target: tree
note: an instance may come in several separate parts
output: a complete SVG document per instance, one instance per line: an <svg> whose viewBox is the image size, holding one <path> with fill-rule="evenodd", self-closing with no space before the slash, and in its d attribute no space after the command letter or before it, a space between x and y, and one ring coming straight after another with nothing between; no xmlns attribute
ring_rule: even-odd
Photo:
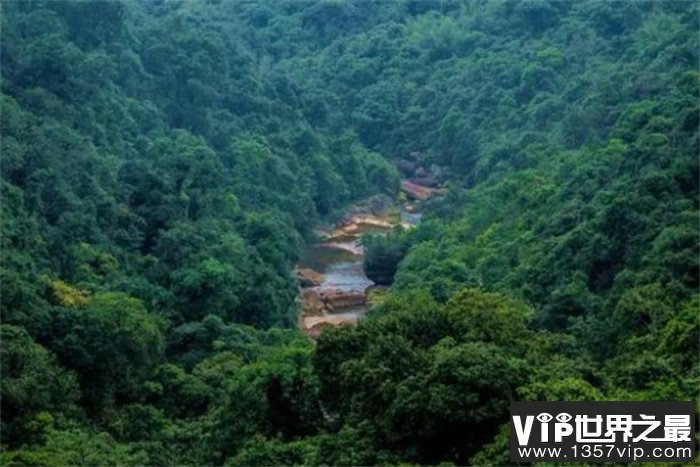
<svg viewBox="0 0 700 467"><path fill-rule="evenodd" d="M33 341L24 328L8 325L1 325L1 334L0 360L3 378L0 384L1 389L3 442L11 446L15 446L34 440L40 440L43 433L42 420L52 420L54 414L68 414L77 411L76 404L80 395L75 375L59 366L54 355L45 348Z"/></svg>
<svg viewBox="0 0 700 467"><path fill-rule="evenodd" d="M88 412L94 415L102 415L117 402L135 399L142 390L142 385L162 358L164 349L163 332L167 326L165 320L147 312L139 300L121 293L107 292L91 296L87 306L78 309L58 308L55 315L56 325L55 335L52 347L65 365L75 371L78 375L82 392L82 401Z"/></svg>
<svg viewBox="0 0 700 467"><path fill-rule="evenodd" d="M362 237L362 244L365 249L365 254L363 260L363 269L367 277L379 285L389 285L392 283L400 262L405 255L408 249L408 245L405 234L400 230L396 230L386 235L366 235Z"/></svg>

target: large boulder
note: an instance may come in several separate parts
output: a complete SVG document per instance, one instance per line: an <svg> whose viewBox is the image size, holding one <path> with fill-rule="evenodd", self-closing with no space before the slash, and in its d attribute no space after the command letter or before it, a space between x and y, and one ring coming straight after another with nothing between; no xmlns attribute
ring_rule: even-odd
<svg viewBox="0 0 700 467"><path fill-rule="evenodd" d="M345 214L338 223L338 226L351 221L354 217L365 215L373 215L380 216L385 214L392 207L394 202L392 198L384 194L377 194L355 204L347 209Z"/></svg>
<svg viewBox="0 0 700 467"><path fill-rule="evenodd" d="M337 310L365 305L366 301L366 295L362 292L356 292L336 291L333 290L329 291L325 291L321 293L321 297L326 306L329 311L337 311Z"/></svg>
<svg viewBox="0 0 700 467"><path fill-rule="evenodd" d="M316 324L310 325L304 325L304 331L306 335L314 339L318 338L322 331L329 328L334 327L334 325L330 323L326 322L321 322Z"/></svg>
<svg viewBox="0 0 700 467"><path fill-rule="evenodd" d="M432 188L428 186L418 184L412 181L407 180L403 180L401 187L402 191L409 200L414 200L421 201L433 196L438 196L443 194L445 190L438 188Z"/></svg>
<svg viewBox="0 0 700 467"><path fill-rule="evenodd" d="M326 309L326 305L316 289L308 288L302 290L301 295L302 314L305 316L322 316Z"/></svg>
<svg viewBox="0 0 700 467"><path fill-rule="evenodd" d="M372 214L377 215L381 215L385 213L392 207L394 202L392 198L387 195L383 194L378 194L369 198L366 202L366 204Z"/></svg>
<svg viewBox="0 0 700 467"><path fill-rule="evenodd" d="M408 199L415 200L423 200L427 199L431 195L427 187L422 186L407 180L403 180L401 185L401 189Z"/></svg>
<svg viewBox="0 0 700 467"><path fill-rule="evenodd" d="M308 268L301 268L296 270L296 277L299 282L301 287L305 288L309 287L313 287L321 285L323 278L322 274L318 273L318 272Z"/></svg>
<svg viewBox="0 0 700 467"><path fill-rule="evenodd" d="M355 320L342 317L327 316L322 317L309 317L304 319L301 326L303 331L311 338L317 338L323 330L337 326L344 325L351 325L357 321Z"/></svg>

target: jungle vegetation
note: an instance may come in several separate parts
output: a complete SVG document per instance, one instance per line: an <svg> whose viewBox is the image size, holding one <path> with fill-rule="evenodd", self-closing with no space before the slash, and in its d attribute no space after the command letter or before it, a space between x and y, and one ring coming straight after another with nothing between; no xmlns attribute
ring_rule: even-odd
<svg viewBox="0 0 700 467"><path fill-rule="evenodd" d="M242 465L507 464L507 421L509 400L697 400L699 376L698 219L699 86L697 1L632 2L524 0L266 1L4 1L1 5L1 365L1 465ZM291 271L318 223L334 218L349 204L375 194L397 195L400 177L394 162L415 150L448 174L447 196L428 202L419 228L370 241L368 255L375 278L392 285L385 300L357 325L327 330L314 343L296 330L297 284Z"/></svg>

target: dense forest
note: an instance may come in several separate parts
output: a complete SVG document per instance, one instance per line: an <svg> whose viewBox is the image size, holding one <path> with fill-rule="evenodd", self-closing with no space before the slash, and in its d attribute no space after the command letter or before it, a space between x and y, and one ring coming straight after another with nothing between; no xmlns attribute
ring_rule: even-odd
<svg viewBox="0 0 700 467"><path fill-rule="evenodd" d="M700 148L699 3L692 1L633 2L528 0L263 1L46 1L1 2L2 309L0 464L5 465L247 465L508 464L508 408L510 400L698 400L700 357L698 155ZM312 341L297 329L298 283L292 271L317 224L335 220L346 206L376 194L398 196L401 161L416 153L445 177L446 196L427 201L420 227L367 241L368 255L391 288L358 325L333 327Z"/></svg>

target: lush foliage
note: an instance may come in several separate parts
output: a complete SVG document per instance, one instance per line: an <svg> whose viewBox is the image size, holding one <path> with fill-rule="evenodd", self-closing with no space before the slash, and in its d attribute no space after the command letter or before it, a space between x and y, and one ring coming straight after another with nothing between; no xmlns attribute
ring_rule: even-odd
<svg viewBox="0 0 700 467"><path fill-rule="evenodd" d="M3 2L1 51L2 217L2 348L2 432L0 463L14 465L205 465L507 463L507 409L509 400L696 399L699 375L700 303L698 296L698 158L699 94L697 4L690 2L429 1L211 1L190 2ZM366 273L378 283L393 284L386 298L359 326L331 329L313 343L295 330L297 284L291 271L317 223L335 218L346 204L378 193L396 195L400 179L394 164L413 151L421 151L427 163L449 174L447 197L427 203L420 228L367 239Z"/></svg>
<svg viewBox="0 0 700 467"><path fill-rule="evenodd" d="M373 234L367 235L362 238L361 242L366 251L363 261L363 268L368 278L380 285L390 285L393 281L399 264L406 254L408 245L407 235L400 227L385 235Z"/></svg>

